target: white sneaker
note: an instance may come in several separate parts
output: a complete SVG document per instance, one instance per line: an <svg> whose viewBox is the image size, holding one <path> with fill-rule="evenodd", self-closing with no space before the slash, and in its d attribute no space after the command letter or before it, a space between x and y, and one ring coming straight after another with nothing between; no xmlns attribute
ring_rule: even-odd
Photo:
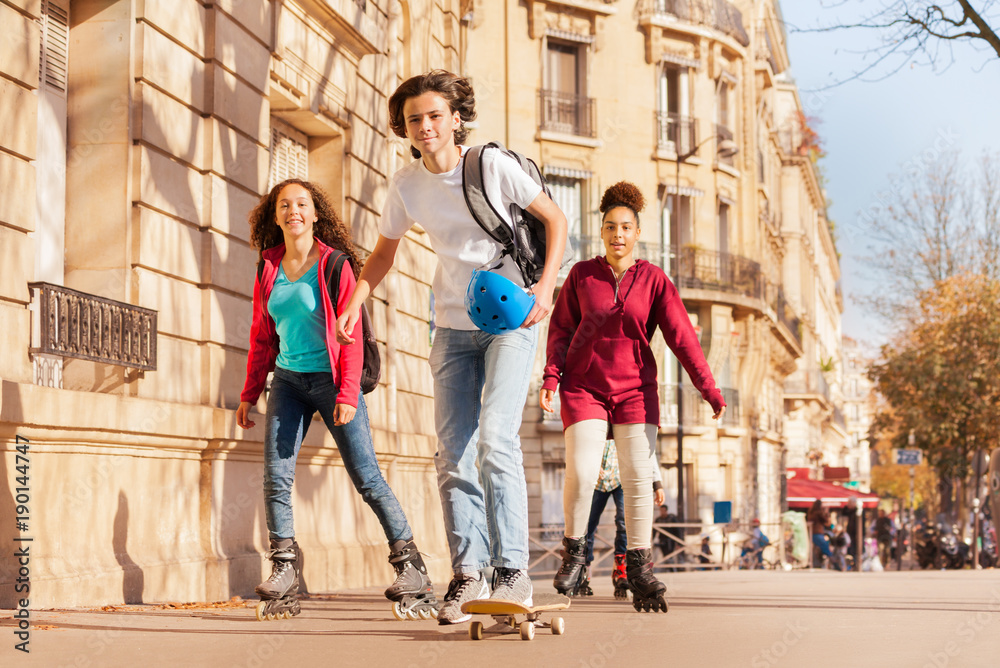
<svg viewBox="0 0 1000 668"><path fill-rule="evenodd" d="M442 625L462 623L471 619L471 614L463 613L461 607L466 602L479 599L487 598L489 594L489 587L481 573L456 575L451 581L438 613L438 623Z"/></svg>

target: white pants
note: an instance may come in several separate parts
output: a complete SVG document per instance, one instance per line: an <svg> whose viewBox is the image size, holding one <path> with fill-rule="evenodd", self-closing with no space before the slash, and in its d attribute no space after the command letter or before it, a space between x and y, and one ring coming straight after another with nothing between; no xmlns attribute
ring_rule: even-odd
<svg viewBox="0 0 1000 668"><path fill-rule="evenodd" d="M655 455L657 425L647 424L611 425L618 454L619 471L624 495L627 549L650 548L653 516L653 495L654 467L660 467ZM608 425L607 421L593 419L577 422L565 430L566 458L566 469L564 493L565 536L579 539L586 534L594 488L599 476Z"/></svg>

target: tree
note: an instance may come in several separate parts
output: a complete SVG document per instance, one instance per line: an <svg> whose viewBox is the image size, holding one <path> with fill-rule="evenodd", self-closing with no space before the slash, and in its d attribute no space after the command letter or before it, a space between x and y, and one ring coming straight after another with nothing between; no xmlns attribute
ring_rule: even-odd
<svg viewBox="0 0 1000 668"><path fill-rule="evenodd" d="M995 0L948 0L944 2L929 2L925 0L881 0L877 3L866 1L864 13L856 20L835 23L812 28L792 28L799 32L826 32L849 29L865 29L878 31L882 44L869 50L870 62L849 78L860 78L871 73L877 73L881 79L889 76L908 64L923 61L933 66L940 65L946 53L949 65L953 59L951 46L960 43L968 43L988 54L988 58L1000 58L1000 39L994 26L1000 25L1000 11ZM832 6L841 7L846 3L841 1ZM879 72L880 67L886 67L888 72Z"/></svg>
<svg viewBox="0 0 1000 668"><path fill-rule="evenodd" d="M891 178L889 190L878 194L877 202L861 213L858 219L860 236L868 240L866 264L878 274L878 293L859 296L860 301L891 322L906 326L914 315L915 297L939 282L960 274L979 274L993 279L1000 278L1000 154L984 152L975 166L964 166L960 153L944 148L940 151L934 150L903 166L903 172Z"/></svg>
<svg viewBox="0 0 1000 668"><path fill-rule="evenodd" d="M953 512L950 500L953 494L961 506L966 482L971 472L971 460L977 449L991 449L1000 445L1000 437L995 426L1000 420L1000 281L980 274L964 274L938 280L932 288L921 293L912 328L882 348L882 361L871 368L869 376L892 410L879 413L883 430L892 434L893 447L906 447L909 434L914 433L916 445L923 450L929 463L938 472L942 511Z"/></svg>

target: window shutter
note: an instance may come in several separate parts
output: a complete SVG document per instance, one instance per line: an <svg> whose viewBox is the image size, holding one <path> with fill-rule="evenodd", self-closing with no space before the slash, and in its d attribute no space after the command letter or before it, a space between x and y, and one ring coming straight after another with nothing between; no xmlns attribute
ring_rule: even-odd
<svg viewBox="0 0 1000 668"><path fill-rule="evenodd" d="M40 53L40 85L62 95L66 95L68 67L69 33L68 8L62 3L51 0L43 0L42 15L39 22L41 30Z"/></svg>
<svg viewBox="0 0 1000 668"><path fill-rule="evenodd" d="M270 162L268 180L268 191L279 183L287 179L296 178L304 180L308 180L308 159L307 136L279 120L271 118Z"/></svg>

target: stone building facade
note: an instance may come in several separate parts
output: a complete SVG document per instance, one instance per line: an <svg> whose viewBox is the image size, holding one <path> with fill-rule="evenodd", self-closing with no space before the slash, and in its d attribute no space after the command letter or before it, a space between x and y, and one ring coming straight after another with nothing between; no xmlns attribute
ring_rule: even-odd
<svg viewBox="0 0 1000 668"><path fill-rule="evenodd" d="M21 535L32 537L32 605L47 606L166 600L216 600L249 593L267 571L261 559L267 542L261 488L263 419L244 433L233 420L245 374L256 251L250 248L247 214L268 187L288 176L306 177L326 188L363 249L371 249L388 177L409 157L387 128L386 97L403 78L434 66L460 69L459 2L379 0L0 0L0 183L9 195L0 199L0 252L5 270L0 281L0 476L0 525L15 527L16 436L30 440L30 519ZM394 272L370 303L383 347L383 382L368 399L378 455L438 582L450 573L432 459L435 448L427 365L432 254L421 231L408 234ZM300 456L295 491L297 537L306 553L305 582L314 591L390 582L385 539L374 516L354 490L331 438L319 421L309 432ZM0 558L0 608L13 606L16 566L7 550Z"/></svg>
<svg viewBox="0 0 1000 668"><path fill-rule="evenodd" d="M538 162L568 218L578 260L601 254L599 200L604 188L621 179L633 180L648 197L636 254L665 268L678 285L729 409L721 425L712 423L708 408L685 379L683 383L684 506L689 520L712 522L714 501L733 501L735 519L776 522L782 507L784 471L799 445L797 406L786 394L801 370L816 371L823 360L839 361L840 298L837 289L839 266L833 239L825 223L826 205L815 164L787 132L803 111L791 79L780 8L775 1L689 2L590 0L535 0L527 2L472 2L464 66L476 87L480 113L474 144L496 138ZM562 521L563 440L558 416L542 415L535 402L544 356L539 355L534 386L521 433L529 479L531 526L551 540ZM677 440L676 363L658 338L662 409L659 450L669 507L674 511L677 497ZM828 440L844 440L827 401L818 427ZM731 140L739 150L733 157L724 149Z"/></svg>
<svg viewBox="0 0 1000 668"><path fill-rule="evenodd" d="M0 425L0 525L11 527L18 513L16 437L30 440L30 518L21 535L32 537L32 603L41 607L163 600L216 600L249 593L264 574L265 531L261 496L262 426L243 432L233 416L244 379L255 251L250 248L247 214L262 193L286 176L304 176L328 190L363 250L372 248L389 176L410 160L408 147L387 129L386 97L406 77L438 66L472 76L480 112L472 142L498 139L538 161L569 220L578 259L599 253L597 204L604 188L624 177L636 182L648 198L638 253L679 277L683 299L730 408L718 426L685 380L683 409L686 515L711 522L713 501L733 500L737 519L777 520L783 470L796 447L796 400L819 404L823 417L833 408L812 396L788 398L788 379L840 357L831 335L839 332L838 265L814 168L781 133L798 108L776 1L558 0L0 0L0 182L9 196L0 199ZM368 399L377 452L439 584L450 574L433 463L434 437L429 354L433 328L430 285L435 263L426 235L416 226L401 245L395 267L370 302L382 350L383 382ZM306 553L305 582L313 592L386 583L391 575L381 528L354 490L330 436L317 423L309 432L300 455L295 492L297 536ZM544 355L540 353L522 430L533 532L561 523L562 428L536 407ZM677 504L676 363L659 342L662 412L659 450L670 506ZM13 605L15 563L0 555L0 608ZM718 151L728 140L740 150L734 157Z"/></svg>

